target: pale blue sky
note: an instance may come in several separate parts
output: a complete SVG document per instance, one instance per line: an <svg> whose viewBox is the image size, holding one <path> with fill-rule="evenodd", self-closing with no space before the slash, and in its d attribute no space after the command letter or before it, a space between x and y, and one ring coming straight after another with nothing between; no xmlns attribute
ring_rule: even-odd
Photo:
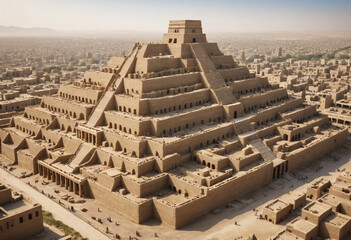
<svg viewBox="0 0 351 240"><path fill-rule="evenodd" d="M221 1L205 0L175 0L171 1L165 0L131 0L127 1L109 0L0 0L0 25L28 27L46 27L61 30L92 30L97 29L106 30L110 29L121 30L151 31L166 32L169 19L202 19L204 32L245 32L270 31L351 31L351 0L245 0L225 0Z"/></svg>

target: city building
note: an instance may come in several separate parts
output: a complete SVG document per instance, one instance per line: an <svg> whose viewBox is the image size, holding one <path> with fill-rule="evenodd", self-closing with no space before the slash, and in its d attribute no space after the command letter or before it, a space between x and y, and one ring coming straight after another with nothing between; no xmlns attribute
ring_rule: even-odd
<svg viewBox="0 0 351 240"><path fill-rule="evenodd" d="M302 208L301 215L288 223L285 230L279 233L270 239L274 240L283 239L302 239L306 240L317 239L320 237L324 239L347 239L347 238L351 232L351 211L350 213L351 200L348 188L351 186L351 178L349 174L342 173L338 176L333 184L324 184L327 182L321 179L317 182L312 183L310 187L315 188L319 183L319 186L326 186L325 190L319 198L314 200Z"/></svg>
<svg viewBox="0 0 351 240"><path fill-rule="evenodd" d="M19 240L25 239L35 235L43 231L43 221L42 210L41 205L32 201L31 199L24 198L22 195L12 191L12 189L0 183L0 239Z"/></svg>

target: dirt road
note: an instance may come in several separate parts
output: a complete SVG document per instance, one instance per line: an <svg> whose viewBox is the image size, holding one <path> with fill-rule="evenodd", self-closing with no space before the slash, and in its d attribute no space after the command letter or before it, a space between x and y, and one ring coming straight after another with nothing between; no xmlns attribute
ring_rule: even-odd
<svg viewBox="0 0 351 240"><path fill-rule="evenodd" d="M14 188L18 189L26 194L31 198L41 204L44 210L50 211L56 219L61 221L67 225L73 228L80 233L83 237L88 238L91 240L107 240L111 239L72 213L55 202L44 195L38 192L21 180L15 177L3 169L0 168L0 182L7 184L14 187Z"/></svg>

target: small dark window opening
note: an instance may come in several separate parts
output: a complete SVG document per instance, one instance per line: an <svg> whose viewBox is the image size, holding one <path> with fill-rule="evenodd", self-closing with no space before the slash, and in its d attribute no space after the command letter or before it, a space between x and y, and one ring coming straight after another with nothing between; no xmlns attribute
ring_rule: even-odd
<svg viewBox="0 0 351 240"><path fill-rule="evenodd" d="M192 39L193 43L196 43L196 38L194 38Z"/></svg>

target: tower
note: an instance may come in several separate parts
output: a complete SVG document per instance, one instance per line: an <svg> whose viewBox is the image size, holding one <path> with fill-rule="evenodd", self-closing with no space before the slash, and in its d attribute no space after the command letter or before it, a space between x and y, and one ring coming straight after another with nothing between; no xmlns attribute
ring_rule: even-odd
<svg viewBox="0 0 351 240"><path fill-rule="evenodd" d="M176 43L205 43L207 42L205 34L202 33L202 28L201 21L199 20L171 20L169 23L168 33L165 33L163 37L162 43L169 43L167 44Z"/></svg>
<svg viewBox="0 0 351 240"><path fill-rule="evenodd" d="M279 46L276 50L275 54L277 57L281 57L282 55L282 48L280 47Z"/></svg>
<svg viewBox="0 0 351 240"><path fill-rule="evenodd" d="M239 55L239 59L242 61L246 61L245 52L244 50L240 50Z"/></svg>

